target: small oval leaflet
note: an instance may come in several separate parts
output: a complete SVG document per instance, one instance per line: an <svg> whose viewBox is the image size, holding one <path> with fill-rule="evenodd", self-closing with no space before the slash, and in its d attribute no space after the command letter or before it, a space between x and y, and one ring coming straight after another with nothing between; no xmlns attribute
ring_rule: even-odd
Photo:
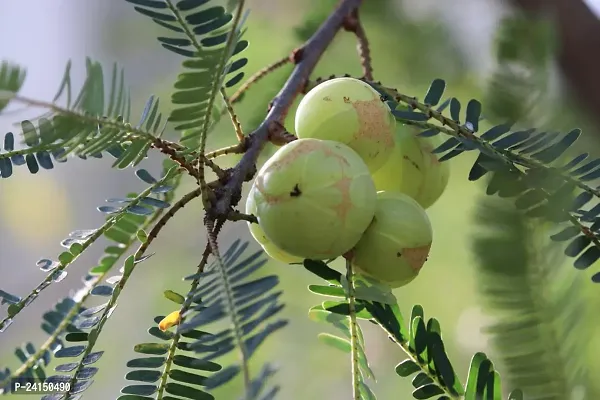
<svg viewBox="0 0 600 400"><path fill-rule="evenodd" d="M123 277L122 275L117 275L110 277L105 280L108 284L113 285L118 284L116 283L120 282Z"/></svg>
<svg viewBox="0 0 600 400"><path fill-rule="evenodd" d="M228 382L239 374L240 370L240 367L236 365L232 365L228 367L213 375L204 382L205 387L210 390L210 389L218 387Z"/></svg>
<svg viewBox="0 0 600 400"><path fill-rule="evenodd" d="M432 106L436 106L439 102L443 95L446 85L444 80L440 79L435 79L431 84L426 94L424 99L424 103Z"/></svg>
<svg viewBox="0 0 600 400"><path fill-rule="evenodd" d="M145 169L139 169L135 171L136 176L141 180L149 184L153 184L157 183L157 180Z"/></svg>
<svg viewBox="0 0 600 400"><path fill-rule="evenodd" d="M170 204L166 202L161 200L148 197L140 199L140 202L147 205L159 208L166 208L170 207Z"/></svg>
<svg viewBox="0 0 600 400"><path fill-rule="evenodd" d="M113 287L106 285L100 285L92 289L91 293L92 295L103 296L111 296L113 292Z"/></svg>
<svg viewBox="0 0 600 400"><path fill-rule="evenodd" d="M450 110L451 118L455 121L460 121L460 115L461 105L459 101L454 97L453 96L450 100Z"/></svg>
<svg viewBox="0 0 600 400"><path fill-rule="evenodd" d="M576 269L582 270L586 269L596 262L600 257L600 250L597 246L593 246L589 248L575 260L574 265Z"/></svg>
<svg viewBox="0 0 600 400"><path fill-rule="evenodd" d="M121 393L126 394L142 396L149 396L155 393L157 389L157 385L130 385L121 389Z"/></svg>
<svg viewBox="0 0 600 400"><path fill-rule="evenodd" d="M97 207L98 211L103 212L101 213L111 214L118 213L121 209L116 207L110 206L101 206Z"/></svg>
<svg viewBox="0 0 600 400"><path fill-rule="evenodd" d="M551 236L550 237L551 240L559 242L568 240L576 236L580 233L580 229L574 226L570 226L565 228L561 231Z"/></svg>
<svg viewBox="0 0 600 400"><path fill-rule="evenodd" d="M592 239L586 236L582 235L575 238L564 250L564 254L569 257L574 257L581 253L587 246L591 243Z"/></svg>
<svg viewBox="0 0 600 400"><path fill-rule="evenodd" d="M37 260L36 266L40 268L40 270L45 271L43 272L48 272L54 269L60 265L60 264L52 260L48 259L42 259L38 261Z"/></svg>
<svg viewBox="0 0 600 400"><path fill-rule="evenodd" d="M161 343L145 343L139 344L134 346L134 351L138 353L146 354L161 355L166 354L169 348L170 344L168 343L163 344Z"/></svg>
<svg viewBox="0 0 600 400"><path fill-rule="evenodd" d="M63 270L59 270L59 271L54 272L52 276L53 281L58 283L65 279L67 275L67 272Z"/></svg>
<svg viewBox="0 0 600 400"><path fill-rule="evenodd" d="M466 121L465 125L470 124L471 126L470 131L477 132L480 126L478 125L481 113L481 109L482 107L480 102L472 98L467 105L466 114Z"/></svg>
<svg viewBox="0 0 600 400"><path fill-rule="evenodd" d="M64 347L59 350L54 354L56 358L76 357L82 354L85 350L86 346L82 345L77 346L65 347Z"/></svg>
<svg viewBox="0 0 600 400"><path fill-rule="evenodd" d="M136 215L144 216L152 214L154 211L148 208L137 205L132 205L127 207L126 211L129 213Z"/></svg>

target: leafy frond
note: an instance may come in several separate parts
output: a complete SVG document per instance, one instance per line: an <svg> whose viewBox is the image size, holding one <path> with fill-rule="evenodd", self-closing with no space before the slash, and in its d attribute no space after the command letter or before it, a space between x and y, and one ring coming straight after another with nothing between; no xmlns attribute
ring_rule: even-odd
<svg viewBox="0 0 600 400"><path fill-rule="evenodd" d="M587 317L584 311L585 298L581 289L582 280L556 267L563 261L556 248L540 243L540 235L548 228L529 220L503 199L482 199L477 216L477 224L487 231L477 235L474 241L474 250L478 260L478 285L486 310L495 317L495 322L484 330L490 334L504 368L502 376L513 385L520 387L528 397L544 399L562 399L570 397L575 386L587 380L585 355L591 334L587 329Z"/></svg>
<svg viewBox="0 0 600 400"><path fill-rule="evenodd" d="M86 79L76 98L72 101L70 70L70 64L66 67L65 75L54 102L48 103L17 96L14 99L25 104L47 108L49 112L39 118L37 130L32 121L25 121L21 123L26 149L15 150L15 139L12 133L6 134L4 142L4 153L0 153L0 173L4 178L12 175L12 165L21 165L26 164L32 173L36 173L41 165L45 170L53 167L52 157L56 161L61 162L71 153L83 159L90 157L100 158L103 152L107 152L117 159L112 167L123 168L138 165L147 155L149 149L162 134L166 126L159 111L159 100L151 97L148 101L136 126L130 124L130 99L124 84L124 73L113 65L110 89L106 97L104 74L101 64L88 59ZM57 100L66 92L66 106L58 105Z"/></svg>
<svg viewBox="0 0 600 400"><path fill-rule="evenodd" d="M348 269L348 274L345 281L346 292L344 301L325 301L321 304L313 307L309 311L309 318L315 321L331 324L341 331L344 337L323 333L318 335L319 340L328 345L351 355L352 367L351 369L354 393L359 395L361 399L369 400L377 398L364 380L369 379L375 380L375 376L369 365L364 348L365 344L362 330L356 319L371 319L372 317L366 310L364 304L356 304L356 298L355 277L351 269ZM312 285L308 288L318 294L321 288L327 291L328 287ZM359 295L363 294L359 290Z"/></svg>
<svg viewBox="0 0 600 400"><path fill-rule="evenodd" d="M402 377L407 377L417 374L413 380L414 390L412 394L415 399L426 399L434 397L448 399L470 399L483 398L497 400L503 400L500 378L493 365L484 353L477 353L472 359L466 386L461 383L446 353L439 322L434 318L425 319L423 308L419 305L413 307L408 329L395 299L389 288L385 291L378 285L365 285L361 291L359 286L356 291L357 306L362 310L357 312L357 317L367 319L383 328L391 339L410 357L396 366L396 373ZM304 260L304 268L328 282L329 286L319 285L312 285L308 288L314 293L332 297L344 298L346 294L344 277L321 261ZM339 326L340 318L336 314L346 317L349 313L349 307L324 302L322 307L311 308L311 312L321 321L326 321ZM338 338L330 342L349 351L349 347ZM519 390L510 393L508 399L523 399ZM370 399L367 394L361 398Z"/></svg>
<svg viewBox="0 0 600 400"><path fill-rule="evenodd" d="M16 373L11 373L10 369L6 368L4 374L0 374L0 394L6 394L10 392L11 380L18 380L22 383L33 379L42 380L48 378L45 369L50 363L53 353L57 351L64 346L63 340L65 335L74 334L81 332L74 324L73 308L78 305L77 301L70 297L66 297L55 305L54 308L44 314L41 329L51 336L48 341L38 349L30 342L16 348L14 353L22 364ZM60 335L54 335L54 332L58 329L62 330ZM81 306L78 310L85 311Z"/></svg>
<svg viewBox="0 0 600 400"><path fill-rule="evenodd" d="M261 344L272 334L287 325L287 321L276 317L284 306L280 302L281 291L275 290L279 280L277 276L271 275L258 278L251 278L252 274L259 270L267 261L262 250L243 257L249 243L236 240L221 257L222 267L217 259L202 272L189 276L186 280L200 280L200 285L188 294L197 305L182 315L183 321L177 332L185 335L194 330L218 321L229 321L231 327L212 335L197 338L189 345L198 355L198 362L210 361L236 350L241 351L245 357L239 362L232 364L210 377L205 383L207 389L211 390L228 382L237 376L243 369ZM248 395L254 391L253 387L265 385L264 380L273 374L259 374L265 378L246 379L246 400L256 400Z"/></svg>
<svg viewBox="0 0 600 400"><path fill-rule="evenodd" d="M219 371L223 368L217 362L197 360L194 356L190 341L185 341L211 336L210 333L198 330L191 330L181 335L171 332L161 330L156 326L165 316L157 316L154 320L155 324L147 331L153 338L154 342L141 343L134 346L134 351L142 356L129 360L126 365L132 369L126 374L125 379L136 383L124 387L118 400L124 400L132 398L131 396L154 396L158 399L166 399L171 397L162 395L166 393L180 398L210 400L215 399L212 395L194 386L204 386L207 379L206 373Z"/></svg>
<svg viewBox="0 0 600 400"><path fill-rule="evenodd" d="M26 73L20 66L4 61L0 65L0 112L7 106L11 99L21 88L24 82Z"/></svg>
<svg viewBox="0 0 600 400"><path fill-rule="evenodd" d="M515 198L515 205L531 218L540 218L557 223L570 222L571 226L551 237L555 241L571 241L565 250L565 255L577 258L573 264L579 269L586 269L600 258L600 204L584 209L593 199L600 200L600 191L586 183L600 177L600 160L596 159L585 163L588 153L581 154L567 161L565 154L580 136L582 130L574 129L565 135L554 132L538 132L534 129L511 131L512 123L497 125L478 135L481 112L481 103L474 99L469 101L466 108L464 122L461 123L461 103L454 97L439 104L445 89L445 81L436 78L431 84L423 103L414 98L376 84L371 84L382 93L397 120L401 123L422 128L418 136L431 137L441 133L452 136L431 152L440 155L439 161L444 162L466 152L477 150L479 154L469 174L469 180L476 181L490 172L492 176L487 187L487 195L497 194L501 197ZM592 276L592 282L600 282L600 271ZM442 114L445 108L450 108L450 118Z"/></svg>
<svg viewBox="0 0 600 400"><path fill-rule="evenodd" d="M241 70L249 61L245 58L234 58L248 46L248 42L241 39L243 32L241 28L243 21L238 21L239 15L234 19L233 15L215 1L179 0L150 1L142 0L126 0L134 5L136 11L151 18L156 23L172 32L170 37L159 37L162 46L168 50L187 58L183 63L185 71L178 77L172 97L172 101L177 107L170 115L169 120L178 124L175 130L189 130L182 142L194 150L198 147L198 138L205 137L212 125L220 119L221 110L214 104L222 86L229 87L233 86L243 79L244 74Z"/></svg>
<svg viewBox="0 0 600 400"><path fill-rule="evenodd" d="M98 206L99 211L108 215L107 220L100 228L93 230L82 230L73 232L61 242L62 246L68 249L60 254L56 261L49 259L42 259L37 262L37 266L43 271L48 273L47 277L33 290L24 298L3 298L4 302L9 302L8 313L7 317L0 322L0 329L4 329L12 323L14 317L25 307L29 305L38 297L42 290L46 289L52 282L59 282L67 276L66 268L71 264L88 248L103 235L117 243L126 244L130 241L131 234L138 234L137 226L144 222L145 218L151 215L158 209L163 209L169 207L169 203L149 196L170 191L174 188L165 184L177 174L177 169L173 166L162 179L156 180L145 170L138 171L137 176L142 180L152 182L150 187L139 194L120 199L109 199L108 202L120 205L114 206ZM92 269L92 274L101 272L105 269L111 267L118 257L110 256L102 259L97 269ZM122 254L119 250L116 255Z"/></svg>
<svg viewBox="0 0 600 400"><path fill-rule="evenodd" d="M139 240L144 240L145 230L153 224L164 211L166 207L155 207L159 202L166 204L172 199L172 186L163 185L168 179L158 181L145 169L136 170L136 176L146 183L155 184L152 190L162 198L141 197L156 208L150 213L136 213L130 208L120 217L112 227L104 231L104 235L113 243L106 247L103 255L96 266L92 268L84 279L84 287L56 305L55 309L44 314L42 328L49 336L36 352L32 344L25 346L26 352L17 354L23 364L12 374L7 368L6 375L0 378L0 388L10 384L10 379L28 379L34 372L36 377L46 376L43 367L48 365L52 354L57 358L67 357L74 354L60 350L66 348L65 342L76 343L75 348L88 340L88 337L99 323L101 318L96 315L101 312L111 312L108 301L90 308L83 307L84 303L92 297L105 297L118 281L115 277L109 278L108 275L121 257ZM79 382L89 380L97 370L94 366L77 369L79 376L74 383L78 390L84 391L91 383ZM75 243L94 231L75 231L62 244L66 246L71 239ZM77 367L77 363L71 362L57 366L55 371L61 373L73 372ZM103 352L89 352L81 361L98 360ZM67 375L55 375L50 379L67 382ZM59 263L53 263L49 260L40 260L45 268L50 262L55 269ZM168 183L177 183L174 178ZM97 337L98 330L94 333ZM104 280L108 285L102 283Z"/></svg>
<svg viewBox="0 0 600 400"><path fill-rule="evenodd" d="M62 163L67 161L66 152L62 144L57 142L41 145L38 139L40 135L53 134L54 127L51 121L45 118L41 118L37 121L38 125L37 129L31 121L25 120L21 122L21 128L23 133L25 148L17 150L15 150L15 137L12 132L8 132L4 137L4 152L0 151L0 177L4 178L8 178L12 176L14 171L14 167L26 165L30 173L35 174L39 172L41 168L49 170L54 168L54 162ZM116 144L107 149L107 153L111 155L115 158L119 158L124 153L124 149L120 144ZM94 153L84 152L80 152L77 156L81 159L87 159L88 156L99 159L104 157L101 152Z"/></svg>

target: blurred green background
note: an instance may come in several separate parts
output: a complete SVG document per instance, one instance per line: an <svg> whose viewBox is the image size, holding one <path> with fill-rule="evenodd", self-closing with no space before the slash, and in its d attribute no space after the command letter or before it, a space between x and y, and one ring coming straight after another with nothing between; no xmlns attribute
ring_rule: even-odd
<svg viewBox="0 0 600 400"><path fill-rule="evenodd" d="M513 98L499 75L494 42L503 17L511 13L502 2L447 0L442 8L437 1L367 0L361 16L370 41L376 79L407 94L422 98L434 77L447 80L447 95L457 97L465 106L470 98L481 99L486 117L486 98L495 104L491 117L501 117L506 101L523 100L536 93L534 106L524 115L526 122L562 130L584 125L584 143L591 153L597 153L596 130L566 96L548 88L556 86L551 63L533 66L535 73L522 79L533 86ZM133 115L139 114L148 95L159 95L168 113L170 93L182 60L163 50L154 38L164 33L122 0L24 0L0 4L0 55L30 68L23 94L48 101L60 82L62 68L70 57L80 85L86 55L109 64L116 61L125 68L133 99ZM461 378L465 378L472 353L484 350L494 361L502 352L481 329L496 321L479 292L482 258L473 254L474 239L482 235L481 225L476 222L477 205L485 193L485 179L473 184L466 178L476 155L466 154L451 160L451 179L446 193L427 211L435 230L431 257L416 281L394 291L405 314L417 303L424 306L427 317L435 316L441 323L448 352ZM60 252L59 242L72 230L99 227L103 217L93 209L106 199L142 188L131 172L110 170L109 160L76 161L34 176L18 169L15 178L0 183L0 288L23 296L44 277L34 266L39 257L53 257ZM133 357L133 344L152 340L146 333L154 316L174 311L161 293L168 288L184 293L187 287L181 278L194 271L204 247L201 205L197 202L181 211L153 245L155 256L134 273L96 347L106 350L95 382L83 398L94 400L114 398L125 384L126 360ZM256 361L273 360L281 369L274 379L283 386L279 399L347 399L351 395L349 358L319 343L316 335L327 328L308 320L307 310L323 300L307 291L307 284L320 282L303 269L271 261L267 268L280 276L289 327L268 339ZM248 22L247 75L290 53L337 3L331 0L250 0L251 15ZM103 249L100 242L69 269L69 278L53 285L0 336L0 366L19 367L12 353L22 341L43 342L46 335L39 329L41 314L78 284L82 275L93 265ZM410 399L411 381L397 376L393 367L407 357L374 325L364 324L367 354L378 381L371 386L380 399ZM236 108L245 132L251 131L266 114L266 107L293 67L287 65L257 84ZM312 76L361 75L353 35L341 31ZM590 376L599 376L600 335L595 320L590 317L571 329L569 340L587 340L568 355ZM559 255L548 261L552 269L564 271L559 280L584 299L580 313L585 314L600 307L600 289L589 282L589 273L573 270L571 260L563 260ZM540 398L600 399L600 383L582 378L555 397ZM234 143L236 138L226 117L210 137L211 150ZM225 247L238 237L251 239L245 223L228 224L219 242ZM36 114L16 109L0 117L2 132L14 129L13 123ZM233 385L216 393L218 399L236 399L240 386ZM154 153L142 166L158 174L161 158ZM545 252L548 241L546 231L538 239L530 251ZM516 39L536 48L546 42L546 35L532 45L526 36ZM219 160L227 167L236 163L237 156L227 156ZM179 194L192 189L193 181L186 180ZM291 109L286 126L292 130L294 113ZM561 353L560 348L545 348L548 354ZM264 154L263 160L274 150L271 145ZM505 103L497 100L504 89ZM551 289L539 287L541 294ZM557 377L564 372L557 366Z"/></svg>

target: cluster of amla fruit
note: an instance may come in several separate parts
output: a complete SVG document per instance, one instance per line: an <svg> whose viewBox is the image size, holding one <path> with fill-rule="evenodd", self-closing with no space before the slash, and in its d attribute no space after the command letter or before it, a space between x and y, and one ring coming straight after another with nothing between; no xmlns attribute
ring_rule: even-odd
<svg viewBox="0 0 600 400"><path fill-rule="evenodd" d="M378 92L365 82L351 78L338 78L321 83L309 92L299 104L295 117L295 128L298 139L280 148L260 169L247 198L246 213L256 215L259 224L249 223L250 233L270 257L286 263L301 263L304 259L329 260L343 255L350 260L355 272L395 288L407 284L416 277L428 257L432 241L432 227L425 210L440 197L448 182L449 170L447 163L441 163L431 151L436 145L436 138L420 138L404 126L396 126L396 120Z"/></svg>

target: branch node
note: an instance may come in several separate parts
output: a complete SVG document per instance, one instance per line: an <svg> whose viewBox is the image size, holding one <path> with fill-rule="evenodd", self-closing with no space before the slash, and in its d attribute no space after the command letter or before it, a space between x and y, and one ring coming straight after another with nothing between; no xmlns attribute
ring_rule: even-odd
<svg viewBox="0 0 600 400"><path fill-rule="evenodd" d="M277 121L272 121L269 127L268 140L275 145L282 146L293 141L297 139L297 137L286 130L282 124Z"/></svg>
<svg viewBox="0 0 600 400"><path fill-rule="evenodd" d="M291 52L291 53L289 57L290 62L294 63L296 65L301 62L303 57L304 51L304 47L300 47L295 49Z"/></svg>

